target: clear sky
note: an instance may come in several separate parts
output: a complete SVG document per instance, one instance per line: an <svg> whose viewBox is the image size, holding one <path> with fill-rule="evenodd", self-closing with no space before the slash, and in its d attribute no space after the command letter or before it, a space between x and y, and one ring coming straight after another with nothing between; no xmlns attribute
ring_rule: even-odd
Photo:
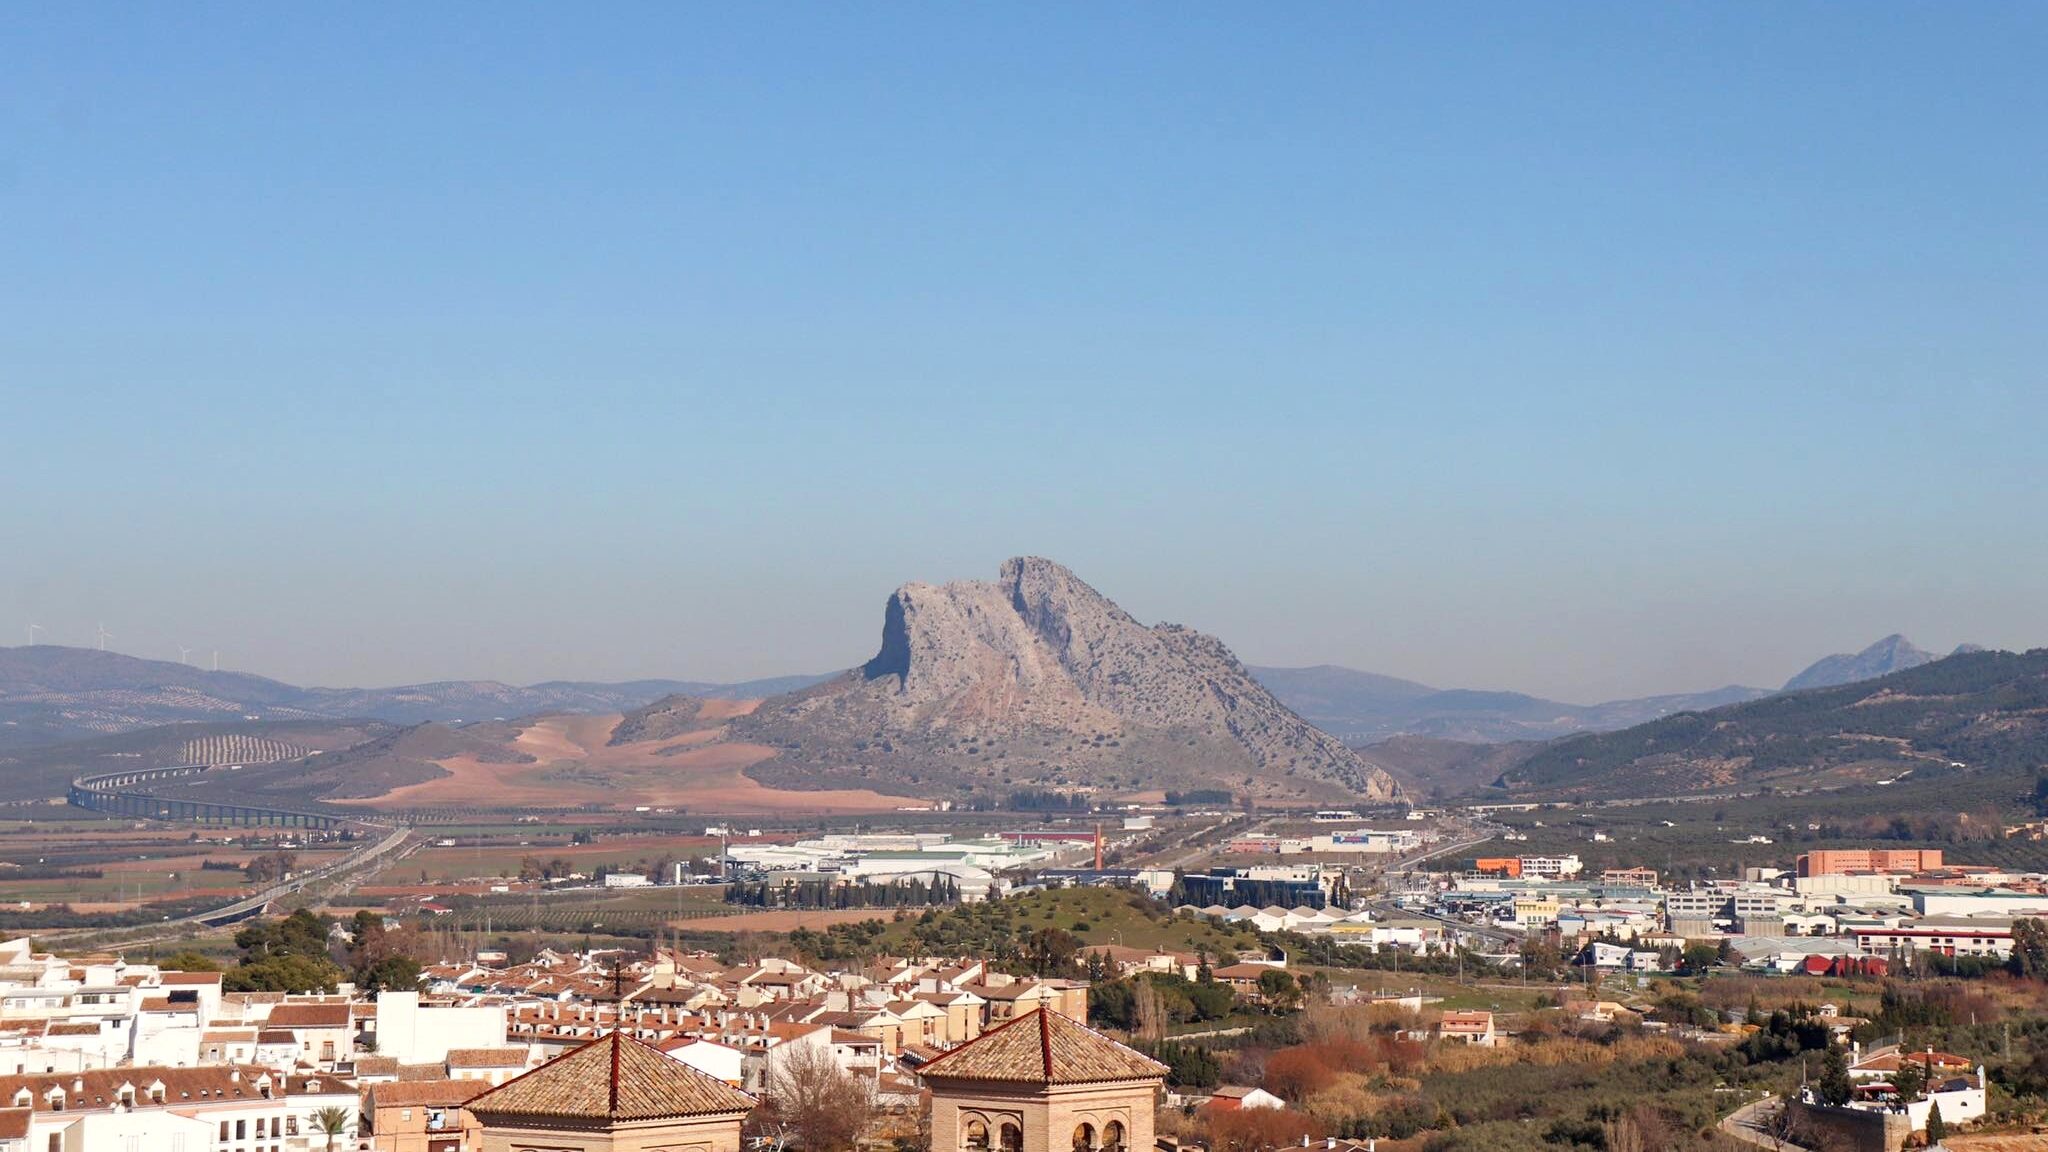
<svg viewBox="0 0 2048 1152"><path fill-rule="evenodd" d="M99 622L138 655L221 647L226 664L302 682L355 685L448 677L731 678L848 666L872 653L886 592L903 580L988 576L1011 553L1056 557L1142 618L1200 626L1255 663L1333 662L1450 685L1515 688L1580 700L1781 680L1815 657L1902 630L1925 646L2048 644L2048 83L2048 5L1634 3L1543 5L8 5L0 13L0 637L87 644Z"/></svg>

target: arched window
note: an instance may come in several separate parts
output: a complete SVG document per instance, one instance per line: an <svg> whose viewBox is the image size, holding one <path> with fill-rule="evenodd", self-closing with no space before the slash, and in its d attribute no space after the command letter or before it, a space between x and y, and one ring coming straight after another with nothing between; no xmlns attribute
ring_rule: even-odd
<svg viewBox="0 0 2048 1152"><path fill-rule="evenodd" d="M999 1133L1002 1152L1022 1152L1023 1144L1023 1137L1021 1127L1015 1123L1006 1121L1001 1125Z"/></svg>
<svg viewBox="0 0 2048 1152"><path fill-rule="evenodd" d="M975 1152L985 1152L989 1147L989 1132L986 1123L979 1119L969 1119L965 1127L964 1147Z"/></svg>
<svg viewBox="0 0 2048 1152"><path fill-rule="evenodd" d="M1104 1125L1102 1132L1102 1152L1125 1152L1126 1136L1124 1126L1120 1121L1112 1120Z"/></svg>
<svg viewBox="0 0 2048 1152"><path fill-rule="evenodd" d="M1093 1125L1084 1122L1076 1127L1073 1134L1072 1145L1074 1152L1094 1152L1097 1146L1095 1140L1096 1133Z"/></svg>

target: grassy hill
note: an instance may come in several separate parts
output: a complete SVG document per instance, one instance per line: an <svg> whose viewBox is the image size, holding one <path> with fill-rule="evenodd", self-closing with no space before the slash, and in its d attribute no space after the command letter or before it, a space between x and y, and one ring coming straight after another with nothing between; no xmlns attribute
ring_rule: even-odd
<svg viewBox="0 0 2048 1152"><path fill-rule="evenodd" d="M1770 784L1782 787L1818 787L1979 773L2030 773L2048 764L2048 648L2023 653L1975 652L1961 654L1873 680L1782 695L1704 712L1685 712L1627 730L1558 740L1503 774L1508 789L1585 795L1642 796L1714 791Z"/></svg>

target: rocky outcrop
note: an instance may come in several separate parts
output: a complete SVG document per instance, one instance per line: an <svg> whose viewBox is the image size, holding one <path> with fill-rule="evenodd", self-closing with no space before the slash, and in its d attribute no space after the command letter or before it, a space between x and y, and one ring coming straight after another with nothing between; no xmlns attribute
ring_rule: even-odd
<svg viewBox="0 0 2048 1152"><path fill-rule="evenodd" d="M940 790L1000 783L1093 786L1119 790L1219 782L1260 795L1322 793L1378 799L1393 797L1397 788L1384 771L1281 705L1217 639L1177 625L1144 626L1065 568L1041 557L1006 561L996 580L904 585L886 602L882 640L873 660L837 680L773 701L733 725L731 738L773 744L781 753L753 773L779 785L861 782L876 787L915 776Z"/></svg>

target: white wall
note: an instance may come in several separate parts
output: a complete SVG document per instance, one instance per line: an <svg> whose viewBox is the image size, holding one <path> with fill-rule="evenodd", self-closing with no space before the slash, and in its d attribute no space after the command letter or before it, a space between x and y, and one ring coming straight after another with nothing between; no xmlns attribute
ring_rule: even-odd
<svg viewBox="0 0 2048 1152"><path fill-rule="evenodd" d="M403 1063L433 1063L443 1061L451 1048L507 1048L507 1018L504 1006L470 1007L421 1007L417 991L385 991L376 1000L376 1037L377 1055L395 1057Z"/></svg>

